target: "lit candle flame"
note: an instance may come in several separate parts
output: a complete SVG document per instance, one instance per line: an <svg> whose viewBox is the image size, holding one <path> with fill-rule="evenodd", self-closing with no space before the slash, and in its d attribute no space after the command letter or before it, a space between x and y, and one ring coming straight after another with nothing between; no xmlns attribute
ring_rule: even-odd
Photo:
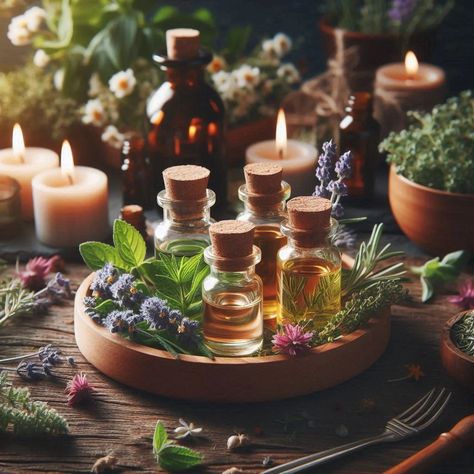
<svg viewBox="0 0 474 474"><path fill-rule="evenodd" d="M13 126L12 140L13 155L21 162L24 162L25 148L24 140L22 132L20 125L17 123Z"/></svg>
<svg viewBox="0 0 474 474"><path fill-rule="evenodd" d="M193 124L192 123L189 127L188 132L188 137L190 142L194 142L196 138L197 132L197 126Z"/></svg>
<svg viewBox="0 0 474 474"><path fill-rule="evenodd" d="M406 73L409 78L413 78L417 74L419 67L418 61L413 51L409 51L406 53L405 60L405 67Z"/></svg>
<svg viewBox="0 0 474 474"><path fill-rule="evenodd" d="M287 132L285 115L283 109L279 109L277 118L276 131L276 147L277 153L280 159L284 158L287 152Z"/></svg>
<svg viewBox="0 0 474 474"><path fill-rule="evenodd" d="M61 154L61 171L63 176L67 177L70 184L73 184L74 172L74 165L72 151L69 141L65 140L62 145Z"/></svg>

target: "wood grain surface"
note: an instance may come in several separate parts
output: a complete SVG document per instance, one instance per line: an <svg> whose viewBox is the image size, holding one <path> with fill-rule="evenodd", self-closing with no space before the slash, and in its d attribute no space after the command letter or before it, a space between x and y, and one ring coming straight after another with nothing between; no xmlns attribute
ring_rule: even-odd
<svg viewBox="0 0 474 474"><path fill-rule="evenodd" d="M439 336L444 322L457 312L457 308L449 303L446 296L438 296L429 306L418 303L422 291L416 281L407 284L415 301L393 308L392 337L387 351L375 365L358 377L335 388L308 396L277 402L240 405L230 405L182 402L150 395L122 386L99 373L82 358L75 344L73 329L73 302L54 308L51 314L38 317L21 317L0 330L0 358L30 352L47 343L53 343L77 360L77 371L84 371L97 390L94 403L80 408L68 408L65 402L64 386L76 370L63 366L59 371L61 375L57 381L44 381L28 384L34 398L48 402L69 420L70 434L61 438L33 440L17 439L8 434L0 436L0 473L75 473L88 472L96 459L113 451L118 459L120 472L161 472L153 458L151 440L156 421L161 419L170 432L176 426L180 417L204 428L205 438L185 443L205 454L205 467L198 472L219 473L232 466L240 467L244 472L255 473L263 470L262 460L269 455L276 465L316 451L380 432L387 419L400 412L433 386L447 386L453 390L453 397L444 414L432 428L420 436L391 445L374 447L326 466L319 471L326 473L380 473L434 441L441 432L448 430L463 417L474 412L474 397L451 381L442 370L439 355ZM471 450L436 468L433 473L471 473L474 457ZM248 450L241 452L226 451L226 439L235 432L246 432L254 443ZM406 374L405 364L419 363L426 375L420 381L408 380L389 382ZM76 288L89 271L84 266L70 265L68 275ZM343 438L337 434L342 424L348 429L348 435ZM26 385L16 376L10 376L16 385ZM412 259L408 264L421 263ZM282 385L292 380L281 380Z"/></svg>

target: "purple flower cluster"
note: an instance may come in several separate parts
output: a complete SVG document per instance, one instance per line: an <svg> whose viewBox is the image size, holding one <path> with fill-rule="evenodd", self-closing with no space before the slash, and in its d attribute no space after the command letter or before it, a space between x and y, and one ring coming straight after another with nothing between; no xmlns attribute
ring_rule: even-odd
<svg viewBox="0 0 474 474"><path fill-rule="evenodd" d="M347 186L343 180L351 176L351 171L352 153L348 151L341 155L336 162L336 146L331 139L329 142L325 142L322 147L322 152L319 158L315 174L319 181L319 185L316 186L313 195L331 200L332 204L332 213L333 217L338 218L342 217L344 211L339 198L348 194Z"/></svg>
<svg viewBox="0 0 474 474"><path fill-rule="evenodd" d="M305 329L297 324L296 325L286 324L279 332L274 335L272 339L273 349L274 352L291 356L296 356L304 353L310 350L311 346L311 342L314 336L314 332L310 331L305 331Z"/></svg>
<svg viewBox="0 0 474 474"><path fill-rule="evenodd" d="M96 297L104 299L108 299L112 297L111 288L112 284L119 278L119 273L117 269L113 267L113 265L107 262L103 267L103 268L97 271L94 279L90 287L93 297Z"/></svg>
<svg viewBox="0 0 474 474"><path fill-rule="evenodd" d="M40 348L37 354L39 361L38 363L28 358L21 360L16 369L18 375L27 380L37 380L54 376L53 367L63 362L63 358L60 354L60 350L50 344L41 348Z"/></svg>
<svg viewBox="0 0 474 474"><path fill-rule="evenodd" d="M47 311L51 305L60 304L63 300L71 298L72 294L70 286L70 281L64 277L59 271L46 285L43 289L39 291L35 294L34 309L35 313L42 313Z"/></svg>
<svg viewBox="0 0 474 474"><path fill-rule="evenodd" d="M394 22L399 23L407 19L411 14L415 8L418 0L393 0L391 9L387 12L390 19Z"/></svg>

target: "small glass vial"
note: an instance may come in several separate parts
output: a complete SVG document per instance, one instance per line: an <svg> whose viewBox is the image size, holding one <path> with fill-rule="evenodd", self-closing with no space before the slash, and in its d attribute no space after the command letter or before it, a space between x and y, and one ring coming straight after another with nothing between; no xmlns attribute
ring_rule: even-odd
<svg viewBox="0 0 474 474"><path fill-rule="evenodd" d="M210 208L215 202L215 193L207 187L210 172L205 168L194 165L181 165L168 168L163 172L163 178L166 188L159 193L157 199L158 203L163 209L164 216L163 221L158 224L155 230L155 254L158 258L161 253L172 254L178 257L191 257L202 252L209 244L209 227L213 221L210 216Z"/></svg>
<svg viewBox="0 0 474 474"><path fill-rule="evenodd" d="M331 317L340 310L341 302L341 257L337 248L330 243L329 239L331 223L331 202L327 199L310 196L305 196L291 199L287 204L288 220L282 223L281 230L288 238L288 244L279 250L277 260L278 294L279 309L278 320L280 324L293 323L310 323L314 329L319 329L325 325Z"/></svg>
<svg viewBox="0 0 474 474"><path fill-rule="evenodd" d="M276 263L278 250L285 245L287 240L280 230L280 224L286 217L285 204L290 194L290 188L289 184L281 180L282 174L282 167L277 164L255 163L244 166L244 171L246 183L239 188L239 199L244 202L245 210L237 216L237 220L250 222L255 225L254 243L260 248L262 258L255 271L263 281L263 313L265 326L271 329L275 329L278 309L277 298Z"/></svg>
<svg viewBox="0 0 474 474"><path fill-rule="evenodd" d="M203 325L204 342L215 355L228 356L243 356L252 354L260 349L263 341L263 312L262 299L263 287L261 279L255 274L255 266L261 259L260 249L253 245L254 227L252 223L233 220L226 220L211 225L210 230L211 245L204 250L204 259L210 266L210 274L203 280L202 293L204 306Z"/></svg>

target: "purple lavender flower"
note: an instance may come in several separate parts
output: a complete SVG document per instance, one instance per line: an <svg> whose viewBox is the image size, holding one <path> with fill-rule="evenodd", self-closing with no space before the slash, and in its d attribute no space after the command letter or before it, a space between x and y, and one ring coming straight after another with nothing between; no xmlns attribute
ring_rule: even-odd
<svg viewBox="0 0 474 474"><path fill-rule="evenodd" d="M387 12L390 19L394 22L398 23L403 21L407 19L411 14L415 8L418 0L393 0L391 9Z"/></svg>
<svg viewBox="0 0 474 474"><path fill-rule="evenodd" d="M338 202L333 204L331 214L333 217L337 219L340 218L344 215L344 210L342 205Z"/></svg>
<svg viewBox="0 0 474 474"><path fill-rule="evenodd" d="M86 296L83 300L84 306L86 306L88 308L93 308L96 306L97 302L96 298L90 296Z"/></svg>
<svg viewBox="0 0 474 474"><path fill-rule="evenodd" d="M22 360L18 365L16 369L17 374L21 377L27 380L38 380L44 378L46 375L42 365L31 361Z"/></svg>
<svg viewBox="0 0 474 474"><path fill-rule="evenodd" d="M95 275L94 279L90 287L93 292L93 296L100 297L104 299L109 299L111 296L111 291L110 289L111 285L115 283L119 276L118 269L114 268L112 264L106 263L103 268L97 271Z"/></svg>
<svg viewBox="0 0 474 474"><path fill-rule="evenodd" d="M111 296L116 300L124 307L129 307L136 304L140 304L143 300L144 296L135 286L136 281L134 276L130 274L122 274L117 280L110 288Z"/></svg>
<svg viewBox="0 0 474 474"><path fill-rule="evenodd" d="M165 301L157 297L151 297L145 299L141 305L140 309L140 313L144 320L149 324L152 329L166 329L169 325L169 317L170 311Z"/></svg>
<svg viewBox="0 0 474 474"><path fill-rule="evenodd" d="M72 293L70 287L70 283L68 279L64 278L62 274L58 272L53 279L50 280L45 288L47 297L49 297L53 304L59 304L62 300L71 298Z"/></svg>
<svg viewBox="0 0 474 474"><path fill-rule="evenodd" d="M178 338L184 342L193 343L197 342L199 338L198 333L199 327L199 323L186 317L183 317L178 327L177 328Z"/></svg>
<svg viewBox="0 0 474 474"><path fill-rule="evenodd" d="M315 191L313 192L313 196L315 196L325 198L330 198L331 194L326 188L326 187L322 185L318 185L315 187Z"/></svg>
<svg viewBox="0 0 474 474"><path fill-rule="evenodd" d="M332 180L334 181L330 181L327 187L328 191L335 194L336 195L344 196L348 194L348 190L347 185L343 182L338 180L336 181Z"/></svg>
<svg viewBox="0 0 474 474"><path fill-rule="evenodd" d="M47 363L52 365L56 365L62 362L63 358L60 355L61 351L53 345L49 344L39 349L38 353L38 357L43 363Z"/></svg>
<svg viewBox="0 0 474 474"><path fill-rule="evenodd" d="M351 177L352 153L348 151L343 153L338 160L335 165L335 171L339 179L343 179Z"/></svg>
<svg viewBox="0 0 474 474"><path fill-rule="evenodd" d="M103 321L103 325L112 333L133 333L135 330L136 324L142 320L142 318L131 310L127 310L121 311L115 310L110 312Z"/></svg>

